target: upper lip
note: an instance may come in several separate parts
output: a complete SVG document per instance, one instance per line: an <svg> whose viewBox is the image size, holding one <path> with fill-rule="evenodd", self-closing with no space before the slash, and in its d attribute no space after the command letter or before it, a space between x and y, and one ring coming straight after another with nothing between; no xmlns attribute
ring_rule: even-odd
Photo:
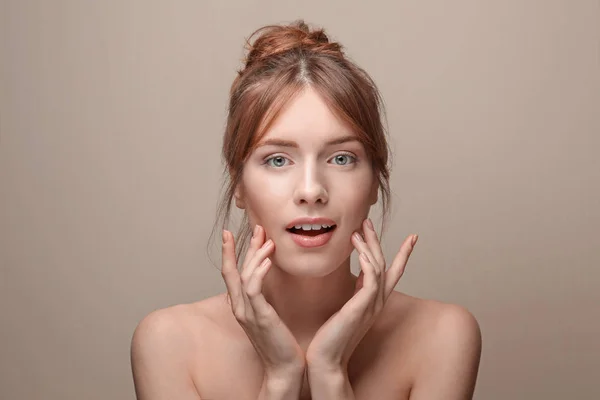
<svg viewBox="0 0 600 400"><path fill-rule="evenodd" d="M301 217L295 219L286 226L286 229L289 229L295 226L308 224L313 225L327 225L332 226L337 224L334 221L328 218L322 217Z"/></svg>

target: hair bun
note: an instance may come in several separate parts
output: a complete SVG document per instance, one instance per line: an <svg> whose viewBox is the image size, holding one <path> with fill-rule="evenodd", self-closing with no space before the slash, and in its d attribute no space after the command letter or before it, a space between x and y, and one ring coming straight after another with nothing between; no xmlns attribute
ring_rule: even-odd
<svg viewBox="0 0 600 400"><path fill-rule="evenodd" d="M264 60L274 56L297 50L316 53L333 55L339 57L343 57L342 46L338 43L330 41L323 28L311 30L307 24L302 20L298 20L288 25L270 25L262 27L252 33L247 41L246 49L248 53L244 61L246 69L253 64ZM251 43L251 38L257 35L259 35L253 43Z"/></svg>

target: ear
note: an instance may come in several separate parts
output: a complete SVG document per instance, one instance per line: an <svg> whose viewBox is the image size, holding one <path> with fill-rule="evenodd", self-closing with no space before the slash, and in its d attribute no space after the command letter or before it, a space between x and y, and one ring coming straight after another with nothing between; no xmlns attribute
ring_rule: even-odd
<svg viewBox="0 0 600 400"><path fill-rule="evenodd" d="M245 209L246 206L243 197L243 192L240 186L239 184L234 191L234 196L236 207L240 208L241 209Z"/></svg>
<svg viewBox="0 0 600 400"><path fill-rule="evenodd" d="M377 203L378 199L379 182L377 180L375 178L371 188L370 197L369 195L370 200L370 204L373 205Z"/></svg>

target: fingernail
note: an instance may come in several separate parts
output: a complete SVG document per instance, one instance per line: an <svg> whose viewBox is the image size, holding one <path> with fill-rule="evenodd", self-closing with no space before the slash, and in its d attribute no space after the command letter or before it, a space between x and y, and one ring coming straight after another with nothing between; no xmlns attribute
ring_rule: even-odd
<svg viewBox="0 0 600 400"><path fill-rule="evenodd" d="M272 239L269 239L264 245L264 247L268 247L272 245L273 243Z"/></svg>
<svg viewBox="0 0 600 400"><path fill-rule="evenodd" d="M227 234L226 232L228 231L224 230L223 229L222 236L222 240L224 245L227 241Z"/></svg>
<svg viewBox="0 0 600 400"><path fill-rule="evenodd" d="M355 239L361 242L363 241L362 238L358 232L355 232L354 235Z"/></svg>
<svg viewBox="0 0 600 400"><path fill-rule="evenodd" d="M369 219L371 218L367 218L366 223L368 227L372 230L374 230L374 227L371 220Z"/></svg>
<svg viewBox="0 0 600 400"><path fill-rule="evenodd" d="M257 236L259 228L258 225L255 225L254 230L253 228L253 233L252 238L255 238Z"/></svg>
<svg viewBox="0 0 600 400"><path fill-rule="evenodd" d="M411 246L415 247L414 246L416 243L418 239L418 235L413 235L412 241L411 242Z"/></svg>

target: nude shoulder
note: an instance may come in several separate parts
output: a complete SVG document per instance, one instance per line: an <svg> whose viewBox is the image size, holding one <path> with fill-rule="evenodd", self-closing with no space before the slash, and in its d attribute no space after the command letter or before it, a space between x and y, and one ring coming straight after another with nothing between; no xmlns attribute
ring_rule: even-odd
<svg viewBox="0 0 600 400"><path fill-rule="evenodd" d="M193 326L203 319L199 314L194 315L194 308L187 304L183 304L152 311L140 321L134 331L131 342L131 363L137 398L151 398L174 397L184 399L198 398L196 386L192 377L194 359L190 355L195 353L196 346L195 333L197 329Z"/></svg>
<svg viewBox="0 0 600 400"><path fill-rule="evenodd" d="M472 321L476 319L471 312L466 308L460 305L431 299L420 298L397 292L394 292L401 296L411 317L418 319L421 323L438 325L449 319L458 318Z"/></svg>
<svg viewBox="0 0 600 400"><path fill-rule="evenodd" d="M427 312L429 316L427 320L428 333L425 338L431 353L437 355L438 359L442 357L453 357L459 354L463 357L469 357L473 360L479 357L481 350L481 331L479 323L473 314L466 308L460 305L456 304L437 302L433 301L428 304Z"/></svg>
<svg viewBox="0 0 600 400"><path fill-rule="evenodd" d="M168 353L172 356L183 355L190 353L188 351L193 341L194 335L194 325L201 324L203 319L207 319L200 313L195 311L195 307L190 304L180 304L177 305L155 310L143 317L136 327L132 337L131 344L132 358L137 355L155 353L162 349L168 349Z"/></svg>
<svg viewBox="0 0 600 400"><path fill-rule="evenodd" d="M225 298L220 295L207 298L196 302L179 304L155 310L146 315L139 323L134 333L134 338L141 335L146 336L152 335L157 340L162 340L177 339L181 343L190 345L194 342L198 342L198 339L209 340L214 330L220 326L223 321L220 321L221 317L219 311L219 303L225 301Z"/></svg>
<svg viewBox="0 0 600 400"><path fill-rule="evenodd" d="M478 322L472 312L460 305L433 300L417 298L403 294L397 295L396 303L403 305L403 323L399 323L399 331L411 353L413 382L415 393L430 391L437 387L440 391L447 390L462 390L466 393L472 392L477 374L481 352L482 340L481 330ZM453 371L452 376L447 371Z"/></svg>
<svg viewBox="0 0 600 400"><path fill-rule="evenodd" d="M398 292L394 292L394 298L390 312L401 318L397 318L399 330L406 329L414 333L420 338L420 342L427 343L431 341L438 341L440 336L446 336L450 330L457 334L476 336L480 334L479 324L474 315L466 308L460 305L436 300L419 298Z"/></svg>

